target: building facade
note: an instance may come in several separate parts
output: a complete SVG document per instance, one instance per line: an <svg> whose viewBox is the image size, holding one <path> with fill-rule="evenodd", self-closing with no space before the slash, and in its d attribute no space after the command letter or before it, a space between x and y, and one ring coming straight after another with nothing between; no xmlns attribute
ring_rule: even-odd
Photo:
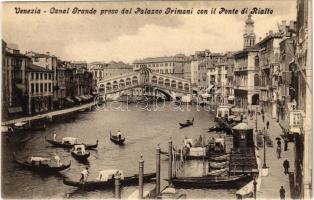
<svg viewBox="0 0 314 200"><path fill-rule="evenodd" d="M235 95L234 101L236 106L240 108L247 109L255 109L252 107L259 105L259 58L258 54L259 50L255 45L254 22L250 14L245 22L245 32L243 36L244 42L244 49L234 54L235 63L234 64L234 97Z"/></svg>
<svg viewBox="0 0 314 200"><path fill-rule="evenodd" d="M53 71L33 64L31 64L27 67L26 72L27 82L26 86L27 90L25 95L27 99L27 113L30 115L41 113L49 111L53 109L52 103L54 102L52 101L53 95Z"/></svg>
<svg viewBox="0 0 314 200"><path fill-rule="evenodd" d="M134 68L134 70L138 70L142 67L146 67L151 68L153 72L175 76L180 78L184 78L184 65L188 58L184 55L182 54L178 54L174 56L164 57L146 58L141 60L137 60L133 62Z"/></svg>
<svg viewBox="0 0 314 200"><path fill-rule="evenodd" d="M2 90L3 95L2 100L3 98L2 109L2 116L4 120L11 117L16 117L23 116L26 112L25 96L26 90L26 68L30 65L31 61L30 58L20 53L19 49L18 49L17 45L13 44L6 44L3 40L2 55L3 55L2 60Z"/></svg>

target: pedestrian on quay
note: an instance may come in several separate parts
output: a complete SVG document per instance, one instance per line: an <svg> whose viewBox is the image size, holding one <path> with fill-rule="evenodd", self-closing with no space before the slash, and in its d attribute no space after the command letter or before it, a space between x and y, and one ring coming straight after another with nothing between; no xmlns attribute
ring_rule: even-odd
<svg viewBox="0 0 314 200"><path fill-rule="evenodd" d="M279 192L280 192L280 199L283 200L285 199L285 190L282 185Z"/></svg>
<svg viewBox="0 0 314 200"><path fill-rule="evenodd" d="M284 170L284 174L286 175L289 174L289 169L290 165L288 160L286 159L283 163Z"/></svg>
<svg viewBox="0 0 314 200"><path fill-rule="evenodd" d="M280 137L277 141L277 146L281 148L281 142Z"/></svg>
<svg viewBox="0 0 314 200"><path fill-rule="evenodd" d="M264 115L264 111L262 107L261 110L261 114Z"/></svg>
<svg viewBox="0 0 314 200"><path fill-rule="evenodd" d="M288 149L288 143L289 141L287 137L284 137L284 151L287 151Z"/></svg>
<svg viewBox="0 0 314 200"><path fill-rule="evenodd" d="M267 129L269 129L270 122L268 120L266 123Z"/></svg>
<svg viewBox="0 0 314 200"><path fill-rule="evenodd" d="M249 108L248 111L248 115L251 116L251 112Z"/></svg>
<svg viewBox="0 0 314 200"><path fill-rule="evenodd" d="M264 112L262 115L262 120L264 124L265 119Z"/></svg>
<svg viewBox="0 0 314 200"><path fill-rule="evenodd" d="M277 146L276 153L277 151L277 158L280 159L281 157L281 146Z"/></svg>

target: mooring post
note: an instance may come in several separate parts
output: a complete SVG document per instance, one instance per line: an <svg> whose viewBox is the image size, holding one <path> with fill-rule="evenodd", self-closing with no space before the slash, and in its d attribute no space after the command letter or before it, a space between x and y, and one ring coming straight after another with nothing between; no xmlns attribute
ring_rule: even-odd
<svg viewBox="0 0 314 200"><path fill-rule="evenodd" d="M256 199L257 183L256 178L257 177L254 177L253 184L254 188L252 189L254 189L253 198Z"/></svg>
<svg viewBox="0 0 314 200"><path fill-rule="evenodd" d="M156 150L156 195L159 195L160 191L160 147L158 143Z"/></svg>
<svg viewBox="0 0 314 200"><path fill-rule="evenodd" d="M139 161L139 199L143 199L143 180L144 166L144 162L142 154Z"/></svg>
<svg viewBox="0 0 314 200"><path fill-rule="evenodd" d="M118 172L116 173L114 179L115 177L115 197L116 199L120 199L121 197L120 184L120 180L121 176L120 178L120 173Z"/></svg>
<svg viewBox="0 0 314 200"><path fill-rule="evenodd" d="M168 143L169 143L168 153L169 157L168 164L168 182L170 186L172 182L172 146L173 144L171 138L170 139Z"/></svg>

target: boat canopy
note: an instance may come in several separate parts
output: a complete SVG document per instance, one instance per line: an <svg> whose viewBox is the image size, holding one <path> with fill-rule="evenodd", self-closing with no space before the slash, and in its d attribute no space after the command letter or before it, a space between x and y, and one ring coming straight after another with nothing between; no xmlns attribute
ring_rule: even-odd
<svg viewBox="0 0 314 200"><path fill-rule="evenodd" d="M30 158L31 163L33 161L38 162L47 161L51 161L51 159L50 158L38 157L33 156L31 157Z"/></svg>
<svg viewBox="0 0 314 200"><path fill-rule="evenodd" d="M120 173L120 179L122 180L124 179L124 175L122 170L116 169L107 169L109 170L104 170L100 171L98 176L97 176L96 180L101 181L108 181L109 179L113 179L115 175L115 174Z"/></svg>
<svg viewBox="0 0 314 200"><path fill-rule="evenodd" d="M162 191L162 194L175 194L176 192L175 188L169 187L168 187Z"/></svg>
<svg viewBox="0 0 314 200"><path fill-rule="evenodd" d="M77 150L85 151L85 145L81 144L77 145L74 145L74 150L78 151Z"/></svg>
<svg viewBox="0 0 314 200"><path fill-rule="evenodd" d="M190 155L193 156L204 156L206 155L206 151L204 147L194 147L190 148Z"/></svg>
<svg viewBox="0 0 314 200"><path fill-rule="evenodd" d="M221 106L217 108L217 110L216 117L219 118L227 116L228 118L231 113L230 112L230 106Z"/></svg>
<svg viewBox="0 0 314 200"><path fill-rule="evenodd" d="M25 125L27 123L25 122L18 122L14 124L14 126L19 127L21 127Z"/></svg>
<svg viewBox="0 0 314 200"><path fill-rule="evenodd" d="M66 137L62 139L62 143L67 143L74 144L78 143L78 138L70 137Z"/></svg>
<svg viewBox="0 0 314 200"><path fill-rule="evenodd" d="M221 144L222 147L225 147L225 142L224 138L215 138L215 144Z"/></svg>

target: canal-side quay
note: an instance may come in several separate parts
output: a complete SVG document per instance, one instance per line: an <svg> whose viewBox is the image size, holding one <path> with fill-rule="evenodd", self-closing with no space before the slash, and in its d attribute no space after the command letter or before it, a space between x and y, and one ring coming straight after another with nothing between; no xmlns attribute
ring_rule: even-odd
<svg viewBox="0 0 314 200"><path fill-rule="evenodd" d="M257 126L258 130L263 130L264 126L270 139L273 147L266 147L266 165L268 168L268 175L262 177L260 188L256 194L258 199L267 199L278 198L280 197L279 192L281 186L283 186L286 192L286 199L292 199L296 198L293 193L293 189L290 190L290 187L293 187L293 180L294 156L294 142L289 142L287 151L284 151L284 142L282 145L281 158L277 158L276 150L277 144L276 145L277 140L276 139L277 137L281 138L283 131L280 126L278 122L269 115L265 113L265 118L264 123L261 115L257 115L257 119L253 119L248 119L248 124L252 127L256 127L256 120L257 120ZM290 174L285 176L284 172L283 162L287 159L290 164ZM263 165L263 148L259 148L258 152L259 152L261 162ZM269 121L270 125L267 131L266 121Z"/></svg>
<svg viewBox="0 0 314 200"><path fill-rule="evenodd" d="M10 120L3 122L2 123L3 126L10 125L17 123L26 122L30 122L34 120L41 119L45 118L52 119L57 116L60 116L69 114L74 113L80 110L89 109L95 105L94 101L93 103L89 103L77 106L70 108L54 111L46 113L28 117L24 117Z"/></svg>

